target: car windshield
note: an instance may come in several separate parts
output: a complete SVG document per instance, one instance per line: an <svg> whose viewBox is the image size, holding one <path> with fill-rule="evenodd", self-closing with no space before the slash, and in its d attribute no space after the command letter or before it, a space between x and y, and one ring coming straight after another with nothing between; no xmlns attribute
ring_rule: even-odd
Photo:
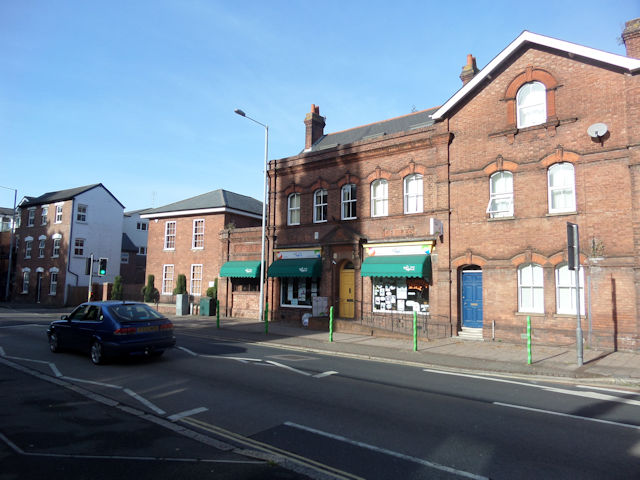
<svg viewBox="0 0 640 480"><path fill-rule="evenodd" d="M140 321L157 320L165 317L145 304L119 304L117 305L113 305L108 307L111 312L118 318L123 321Z"/></svg>

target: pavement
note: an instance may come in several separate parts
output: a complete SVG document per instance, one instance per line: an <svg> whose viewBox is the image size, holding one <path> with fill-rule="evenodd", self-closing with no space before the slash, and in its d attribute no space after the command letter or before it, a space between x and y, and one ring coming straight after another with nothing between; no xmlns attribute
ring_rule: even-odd
<svg viewBox="0 0 640 480"><path fill-rule="evenodd" d="M457 337L431 340L419 338L415 351L412 337L392 338L335 331L331 339L328 331L311 330L291 323L269 322L267 334L264 324L251 319L229 318L220 318L219 327L215 316L183 316L167 315L175 324L178 337L183 327L185 334L194 333L234 341L251 342L295 350L362 359L411 365L426 368L434 368L462 372L517 376L542 380L560 380L579 383L606 384L640 390L640 351L611 351L583 348L583 366L578 366L576 345L554 346L532 344L530 364L526 345L487 340L464 340ZM31 313L47 316L68 313L69 309L38 308L0 303L0 314L5 318L11 311L23 315Z"/></svg>

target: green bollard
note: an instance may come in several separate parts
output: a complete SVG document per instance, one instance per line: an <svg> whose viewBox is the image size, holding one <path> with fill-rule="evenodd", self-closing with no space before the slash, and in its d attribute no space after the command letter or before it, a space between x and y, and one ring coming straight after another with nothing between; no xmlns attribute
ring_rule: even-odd
<svg viewBox="0 0 640 480"><path fill-rule="evenodd" d="M220 303L218 299L216 299L216 309L217 325L218 330L220 327Z"/></svg>
<svg viewBox="0 0 640 480"><path fill-rule="evenodd" d="M333 342L333 322L334 308L332 305L330 308L330 312L329 331L329 341L332 342Z"/></svg>
<svg viewBox="0 0 640 480"><path fill-rule="evenodd" d="M531 339L531 320L530 316L527 316L527 346L528 360L528 364L531 365L532 363Z"/></svg>
<svg viewBox="0 0 640 480"><path fill-rule="evenodd" d="M265 302L264 320L265 326L265 333L267 336L268 332L268 302Z"/></svg>
<svg viewBox="0 0 640 480"><path fill-rule="evenodd" d="M416 351L418 350L417 333L417 312L414 311L413 314L413 350Z"/></svg>

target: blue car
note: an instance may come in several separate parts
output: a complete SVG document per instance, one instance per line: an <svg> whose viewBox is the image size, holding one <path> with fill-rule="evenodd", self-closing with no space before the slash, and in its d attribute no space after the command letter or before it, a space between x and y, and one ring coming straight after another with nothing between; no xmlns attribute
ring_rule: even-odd
<svg viewBox="0 0 640 480"><path fill-rule="evenodd" d="M150 356L161 356L165 349L175 346L176 341L172 322L154 309L143 303L120 301L84 302L68 315L63 315L61 319L51 323L47 332L50 350L55 353L67 349L88 352L94 365L104 363L106 358L115 356L140 354Z"/></svg>

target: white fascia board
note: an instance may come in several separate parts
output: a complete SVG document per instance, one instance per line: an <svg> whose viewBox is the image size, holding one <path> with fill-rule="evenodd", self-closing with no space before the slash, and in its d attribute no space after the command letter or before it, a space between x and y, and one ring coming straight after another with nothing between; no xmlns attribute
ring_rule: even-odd
<svg viewBox="0 0 640 480"><path fill-rule="evenodd" d="M546 36L525 31L509 45L480 71L477 75L456 93L431 116L434 120L441 119L447 112L461 100L515 51L527 42L536 45L544 46L616 66L628 70L631 74L640 70L640 59L632 58L599 50Z"/></svg>
<svg viewBox="0 0 640 480"><path fill-rule="evenodd" d="M233 213L245 216L251 218L261 219L263 217L258 214L254 214L239 210L225 207L215 207L217 208L200 209L163 212L152 214L148 214L140 215L140 218L147 219L174 217L179 217L191 215L199 215L211 213Z"/></svg>

